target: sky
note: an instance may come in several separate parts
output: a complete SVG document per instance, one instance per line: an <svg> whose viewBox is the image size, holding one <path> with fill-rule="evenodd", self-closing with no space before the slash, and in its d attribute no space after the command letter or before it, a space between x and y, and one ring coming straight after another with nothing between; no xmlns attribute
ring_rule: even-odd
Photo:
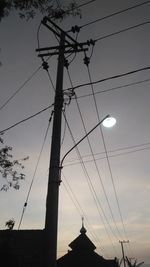
<svg viewBox="0 0 150 267"><path fill-rule="evenodd" d="M97 253L107 258L121 257L121 247L119 241L130 241L124 244L125 255L140 262L144 261L146 267L150 266L150 245L149 241L150 233L150 210L149 206L150 198L149 162L150 154L150 109L149 105L150 91L149 69L118 78L112 79L89 86L80 87L75 90L78 101L72 98L71 103L65 106L65 114L68 124L62 117L62 128L61 159L74 144L72 138L77 142L85 135L85 130L88 131L98 123L97 110L100 120L110 113L118 122L112 129L96 128L94 132L78 146L78 152L75 148L66 158L63 165L59 195L58 246L58 257L66 253L70 242L78 236L80 230L83 216L87 234L97 247ZM83 26L77 37L78 42L85 42L91 39L95 40L105 36L112 35L96 42L94 48L89 47L87 54L90 58L89 71L84 63L84 53L68 56L71 84L66 69L64 71L64 89L90 82L90 77L92 82L150 66L150 52L149 23L139 27L113 35L112 34L126 28L149 21L150 3L144 5L106 19L87 25L86 24L113 13L144 2L144 1L105 0L100 1L96 0L82 8L82 18L69 18L58 24L63 29L67 31L74 25ZM55 85L57 70L57 56L53 56L48 60L49 66L49 75L40 67L42 63L35 50L38 46L37 35L42 16L38 15L35 19L27 22L23 20L14 12L0 23L0 60L3 64L0 68L1 91L0 108L19 88L23 87L15 95L0 111L0 131L28 117L53 104L54 100L54 90L50 78ZM20 229L44 229L45 211L52 130L52 120L35 176L34 173L52 110L51 108L41 114L5 132L4 137L5 143L13 147L14 158L20 159L29 155L29 160L25 162L25 168L26 180L22 181L18 191L11 189L6 192L0 191L0 228L5 230L5 222L13 217L15 221L15 229L18 229L23 208L33 176L34 180ZM58 42L51 31L41 25L38 36L40 47L59 45ZM76 38L76 34L70 33L71 37ZM81 4L87 1L77 1ZM71 129L72 137L67 126ZM4 183L1 178L0 183Z"/></svg>

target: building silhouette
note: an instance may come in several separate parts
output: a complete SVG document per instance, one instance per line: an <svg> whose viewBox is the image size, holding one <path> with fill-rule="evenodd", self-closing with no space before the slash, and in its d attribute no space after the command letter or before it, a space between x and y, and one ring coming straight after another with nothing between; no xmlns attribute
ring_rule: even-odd
<svg viewBox="0 0 150 267"><path fill-rule="evenodd" d="M72 249L68 251L69 252L57 260L57 267L105 267L118 267L118 263L117 258L109 260L105 259L101 256L95 252L96 247L88 237L86 234L86 228L85 230L84 225L82 222L82 227L80 231L80 235L72 241L68 246Z"/></svg>
<svg viewBox="0 0 150 267"><path fill-rule="evenodd" d="M45 263L44 264L45 254L45 248L44 237L46 233L44 230L0 230L0 259L4 262L3 266L8 267L12 266L13 267L44 267ZM96 247L88 237L86 234L86 230L82 224L79 236L72 241L69 245L71 249L69 252L57 260L57 267L114 267L118 267L118 263L116 258L111 260L104 259L102 256L98 255L95 251Z"/></svg>

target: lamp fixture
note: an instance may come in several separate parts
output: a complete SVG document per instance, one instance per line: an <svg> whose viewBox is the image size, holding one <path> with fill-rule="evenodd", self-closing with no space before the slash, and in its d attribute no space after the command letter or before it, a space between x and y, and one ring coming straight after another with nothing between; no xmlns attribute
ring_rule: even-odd
<svg viewBox="0 0 150 267"><path fill-rule="evenodd" d="M116 119L113 117L110 116L106 118L102 123L103 126L107 128L113 127L116 123Z"/></svg>

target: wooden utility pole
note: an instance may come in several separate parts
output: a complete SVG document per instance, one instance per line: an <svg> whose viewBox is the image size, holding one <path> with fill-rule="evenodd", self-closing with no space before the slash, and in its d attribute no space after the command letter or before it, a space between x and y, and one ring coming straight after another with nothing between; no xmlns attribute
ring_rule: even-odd
<svg viewBox="0 0 150 267"><path fill-rule="evenodd" d="M126 267L125 257L123 244L125 243L129 243L129 240L125 241L124 239L123 241L119 241L119 242L121 245L122 253L123 259L124 267Z"/></svg>
<svg viewBox="0 0 150 267"><path fill-rule="evenodd" d="M63 101L63 78L64 62L65 60L64 55L67 53L75 53L89 50L82 47L89 45L89 42L83 43L79 43L70 36L59 27L52 21L48 18L44 18L42 23L56 35L60 38L59 46L56 46L36 49L37 52L40 52L39 57L44 58L44 56L54 55L58 55L58 63L57 70L56 87L54 107L54 114L52 136L51 150L49 170L48 186L46 204L45 232L45 267L56 267L57 251L57 239L58 217L58 202L59 196L60 174L60 153L61 131L61 124ZM47 53L41 54L41 51L48 51ZM47 24L47 20L51 24L49 25ZM46 64L46 68L44 69L48 70ZM53 52L48 52L53 50Z"/></svg>
<svg viewBox="0 0 150 267"><path fill-rule="evenodd" d="M46 204L46 216L45 220L46 248L47 262L46 266L54 267L56 266L57 248L57 236L58 214L58 205L59 191L60 177L59 173L60 153L61 131L61 122L63 102L63 94L62 90L63 86L63 80L64 58L64 43L65 37L62 31L60 39L60 44L58 62L57 74L56 87L55 101L54 108L54 116L53 125L52 138L51 149L50 164L49 171L48 186Z"/></svg>

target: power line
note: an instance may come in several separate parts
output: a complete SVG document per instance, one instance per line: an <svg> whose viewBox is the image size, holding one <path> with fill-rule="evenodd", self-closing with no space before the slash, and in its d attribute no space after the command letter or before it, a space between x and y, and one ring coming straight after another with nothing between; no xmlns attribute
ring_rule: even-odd
<svg viewBox="0 0 150 267"><path fill-rule="evenodd" d="M115 252L116 254L117 252L114 245L113 244L112 240L108 231L106 227L106 225L102 216L101 213L102 212L103 215L108 226L114 237L118 240L118 238L114 232L111 225L108 220L105 214L104 210L101 205L95 190L90 177L83 161L79 150L77 146L76 148L76 152L80 160L80 163L84 174L89 187L89 189L91 193L95 204L99 215L104 226L105 231L110 241ZM74 144L76 144L75 140L68 122L64 110L63 113L63 117L64 115L65 122L69 131L71 137ZM54 91L55 91L55 87L50 74L48 70L47 71L47 72L49 79ZM101 209L101 212L100 211Z"/></svg>
<svg viewBox="0 0 150 267"><path fill-rule="evenodd" d="M108 236L109 236L110 239L110 237L108 233L104 222L100 212L99 210L99 206L105 219L112 232L115 237L116 237L116 235L112 229L112 228L108 221L104 211L97 195L93 185L90 177L88 173L84 163L83 161L80 153L78 147L76 147L76 150L78 155L80 159L80 163L83 165L81 165L87 181L95 203L99 214L103 223ZM75 139L74 141L73 135L69 126L70 125L67 125L72 138L75 145Z"/></svg>
<svg viewBox="0 0 150 267"><path fill-rule="evenodd" d="M144 22L143 23L137 24L133 26L128 27L118 31L112 33L104 36L101 36L94 40L95 42L100 41L105 39L119 34L133 29L146 25L150 23L150 20Z"/></svg>
<svg viewBox="0 0 150 267"><path fill-rule="evenodd" d="M146 150L149 150L150 149L150 145L149 147L147 147L136 149L131 151L121 152L123 153L118 153L113 155L109 155L109 158L114 157L120 156L128 154L130 154ZM65 167L75 165L80 164L80 162L73 162L72 160L72 163L68 163L64 165ZM106 156L102 156L104 157L96 158L95 159L96 161L101 160L106 158ZM84 160L85 163L92 162L93 160L94 159L90 159L88 160ZM97 153L93 155L95 156L101 154L105 154L105 152L100 152L102 153ZM82 156L82 159L84 159L84 157L88 157L92 155L85 155L87 156ZM108 153L110 152L114 152L115 150L114 150L112 151L108 151ZM118 151L120 150L116 150L116 152L117 151ZM131 148L130 146L129 149Z"/></svg>
<svg viewBox="0 0 150 267"><path fill-rule="evenodd" d="M150 3L150 0L148 1L146 1L142 3L126 8L115 12L111 14L105 16L92 21L85 24L81 26L79 26L80 29L96 23L101 21L115 16L126 12L136 8Z"/></svg>
<svg viewBox="0 0 150 267"><path fill-rule="evenodd" d="M31 118L35 117L40 114L47 110L53 106L53 104L49 106L34 114L16 123L8 127L3 130L0 131L0 134L5 132L19 125L20 124L21 124L26 121L31 119Z"/></svg>
<svg viewBox="0 0 150 267"><path fill-rule="evenodd" d="M35 168L34 172L30 185L27 195L23 208L21 215L20 221L19 222L18 229L19 231L23 218L28 202L31 191L35 177L38 167L41 157L43 150L46 140L48 132L50 125L51 119L52 121L53 112L52 110L51 114L48 124L45 134L43 142L38 158Z"/></svg>
<svg viewBox="0 0 150 267"><path fill-rule="evenodd" d="M90 229L91 228L92 228L91 224L90 224L85 212L81 206L81 205L76 196L74 192L66 178L64 174L63 173L63 178L65 181L65 183L63 183L64 186L74 205L76 208L81 218L83 215ZM96 234L92 232L94 231L90 231L91 234L95 240L99 242L101 249L103 249L101 244L102 240L101 239L101 243L97 235L94 235ZM66 182L67 186L65 184ZM69 188L69 190L67 189ZM68 188L67 187L68 185Z"/></svg>
<svg viewBox="0 0 150 267"><path fill-rule="evenodd" d="M102 138L104 149L106 156L107 163L110 175L113 188L114 192L117 205L120 217L124 232L125 236L127 236L125 227L122 214L119 201L116 188L115 185L114 179L111 166L110 161L108 155L106 144L103 132L101 125L99 126L101 127L99 127ZM96 98L94 92L94 87L93 87L91 75L89 66L89 62L86 64L85 62L85 66L86 65L89 78L91 84L91 88L93 96L94 103L98 121L100 122L99 110L98 109ZM86 58L86 55L85 56Z"/></svg>
<svg viewBox="0 0 150 267"><path fill-rule="evenodd" d="M119 86L113 87L111 88L98 91L95 92L95 95L107 92L116 90L124 88L129 87L136 85L145 83L150 81L150 79L147 79L143 80L135 82L129 83ZM82 95L81 96L77 96L77 99L83 98L87 97L92 96L92 93L88 94ZM72 97L72 99L75 99L75 97Z"/></svg>
<svg viewBox="0 0 150 267"><path fill-rule="evenodd" d="M1 110L15 97L24 87L35 75L42 67L42 65L38 67L25 81L24 83L23 81L23 83L10 97L0 106L0 110Z"/></svg>
<svg viewBox="0 0 150 267"><path fill-rule="evenodd" d="M71 8L65 11L65 10L61 9L61 6L60 9L62 11L62 15L66 13L66 11L68 12L81 8L90 4L91 3L95 2L97 0L92 0L88 1L84 3L79 5L74 5L76 6L72 7ZM55 15L52 15L51 18L55 18Z"/></svg>
<svg viewBox="0 0 150 267"><path fill-rule="evenodd" d="M123 77L134 74L140 72L148 70L150 70L150 66L148 66L146 67L140 68L127 72L120 74L119 74L112 76L101 79L93 82L94 81L90 82L81 84L71 87L70 87L66 89L63 90L65 91L70 90L74 89L74 90L82 87L89 86L100 83L111 80Z"/></svg>
<svg viewBox="0 0 150 267"><path fill-rule="evenodd" d="M102 188L103 191L108 205L112 219L119 235L120 236L121 236L115 220L111 207L106 191L106 190L103 183L102 178L99 171L97 164L97 161L96 163L93 151L89 137L87 136L87 141L92 155L94 164L99 178ZM84 130L85 134L87 135L87 133L84 121L79 105L77 98L76 100L76 96L75 94L75 98L77 106L80 116ZM67 68L67 71L71 85L72 85L73 88L73 85L71 79L70 74ZM99 121L100 123L100 120Z"/></svg>
<svg viewBox="0 0 150 267"><path fill-rule="evenodd" d="M112 244L112 245L115 251L115 247L113 245L111 238L107 229L104 221L100 211L101 208L101 210L104 217L106 221L108 226L109 226L110 230L115 238L119 239L118 238L114 232L111 225L110 224L101 205L98 197L95 190L90 177L85 166L84 161L83 163L81 155L78 148L79 147L76 147L76 151L79 158L80 158L80 162L84 173L89 187L91 194L92 192L93 199L95 203L99 214L101 218L102 222L104 226L104 228L109 239ZM66 118L65 112L63 110L63 115L68 129L74 144L76 144L75 140L72 133L71 129ZM48 75L49 78L52 86L55 91L55 87L54 85L51 77L49 71L47 71ZM98 208L100 207L100 209Z"/></svg>
<svg viewBox="0 0 150 267"><path fill-rule="evenodd" d="M106 145L102 129L101 124L100 127L99 127L102 138L103 143L106 156L108 166L109 170L112 183L114 191L117 204L121 220L121 221L123 225L123 229L125 229L124 226L123 220L120 207L118 198L114 182L114 180L111 168L110 163L108 156ZM89 66L87 63L87 69L91 86L93 97L94 102L97 116L99 122L100 122L100 118L97 104L96 99L94 92L94 89L92 84L92 80L90 72ZM107 198L108 205L110 208L110 203L109 203ZM112 214L113 216L113 213Z"/></svg>
<svg viewBox="0 0 150 267"><path fill-rule="evenodd" d="M97 0L93 0L86 2L77 6L77 8L80 8L85 6L96 1Z"/></svg>
<svg viewBox="0 0 150 267"><path fill-rule="evenodd" d="M77 146L76 148L75 146L76 152L80 160L80 163L84 174L87 182L88 184L89 189L91 193L95 204L99 215L101 219L101 221L104 226L104 228L108 238L110 241L115 252L116 254L117 252L113 244L112 240L108 231L106 227L106 225L102 216L103 213L103 215L108 226L113 236L118 240L118 238L114 232L111 225L108 220L105 214L104 209L103 209L96 192L92 183L91 179L89 175L86 167L82 159L81 154ZM65 118L68 129L71 137L74 144L75 145L76 143L72 132L68 122L64 113L64 118ZM102 211L102 214L101 213Z"/></svg>

